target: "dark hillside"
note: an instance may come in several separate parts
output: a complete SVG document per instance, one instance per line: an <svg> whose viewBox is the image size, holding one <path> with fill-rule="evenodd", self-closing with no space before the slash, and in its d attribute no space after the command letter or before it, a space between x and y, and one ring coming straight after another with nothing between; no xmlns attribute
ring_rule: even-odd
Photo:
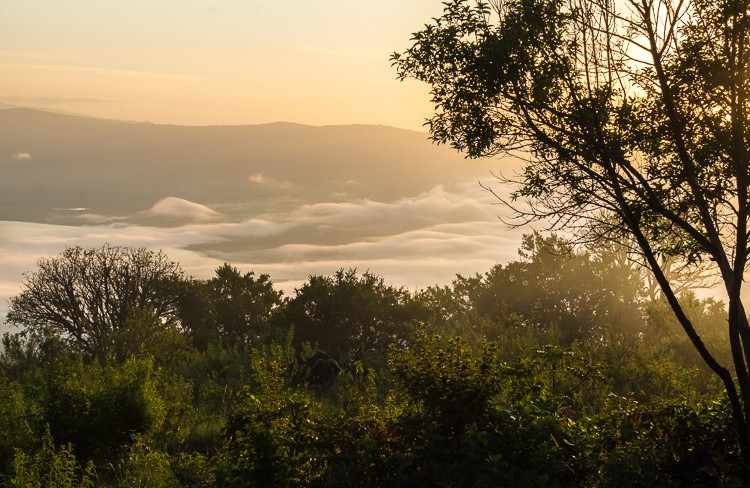
<svg viewBox="0 0 750 488"><path fill-rule="evenodd" d="M315 127L286 123L246 126L187 127L111 121L45 112L29 109L0 109L0 220L12 220L76 224L78 212L64 209L85 209L90 214L124 217L147 210L159 200L171 196L208 206L232 220L270 211L287 209L289 204L360 198L388 200L424 191L438 184L449 185L489 175L486 163L466 162L449 148L432 145L425 134L383 126L335 126Z"/></svg>

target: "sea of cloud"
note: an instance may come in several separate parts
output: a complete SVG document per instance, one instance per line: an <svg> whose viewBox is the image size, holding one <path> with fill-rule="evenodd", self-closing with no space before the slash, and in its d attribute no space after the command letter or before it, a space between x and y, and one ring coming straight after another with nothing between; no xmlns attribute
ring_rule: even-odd
<svg viewBox="0 0 750 488"><path fill-rule="evenodd" d="M96 225L67 226L5 221L0 222L0 316L4 320L8 307L8 299L22 291L23 273L33 271L38 258L58 255L67 246L97 247L104 244L161 249L173 260L179 262L187 274L199 278L209 278L218 266L227 261L241 270L268 274L279 289L289 296L313 274L331 274L341 268L372 272L384 277L387 283L415 290L434 285L448 284L458 274L467 275L486 272L494 265L516 259L522 234L530 229L510 229L502 221L506 210L474 181L449 191L439 186L419 194L390 201L376 201L365 199L301 204L287 211L257 215L240 222L223 221L211 210L174 197L167 197L151 211L181 217L195 217L180 225L156 226L127 223L127 219Z"/></svg>

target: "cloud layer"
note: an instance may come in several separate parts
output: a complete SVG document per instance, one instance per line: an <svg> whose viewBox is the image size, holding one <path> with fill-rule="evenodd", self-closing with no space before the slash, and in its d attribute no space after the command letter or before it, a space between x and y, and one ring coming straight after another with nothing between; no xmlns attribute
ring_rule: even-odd
<svg viewBox="0 0 750 488"><path fill-rule="evenodd" d="M419 194L389 202L362 199L346 202L327 202L300 205L287 212L262 214L240 222L213 222L216 212L204 206L174 197L163 198L148 211L161 216L188 218L189 222L175 227L163 227L114 223L81 227L11 222L0 222L0 277L0 313L4 319L8 298L19 293L23 271L33 270L38 257L58 255L66 246L99 246L106 242L117 245L162 249L191 275L202 278L211 276L214 270L224 262L229 262L241 269L270 274L277 287L289 295L312 274L330 274L341 268L355 268L380 274L390 283L414 290L436 284L448 284L457 273L468 274L487 271L494 264L515 259L522 231L510 231L498 220L497 207L491 205L492 198L475 184L466 186L463 192L450 192L438 186Z"/></svg>

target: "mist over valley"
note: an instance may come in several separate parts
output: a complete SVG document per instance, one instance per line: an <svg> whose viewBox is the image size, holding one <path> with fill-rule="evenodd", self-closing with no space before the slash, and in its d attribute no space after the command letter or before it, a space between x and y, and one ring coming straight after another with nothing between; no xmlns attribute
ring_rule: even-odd
<svg viewBox="0 0 750 488"><path fill-rule="evenodd" d="M484 272L495 263L515 257L521 231L510 232L497 218L503 210L479 183L493 184L492 170L513 171L512 165L496 160L469 161L449 147L434 145L424 133L382 126L356 125L314 127L290 123L237 126L177 126L107 120L22 108L0 109L0 236L4 252L1 260L0 311L4 317L8 298L19 292L22 272L33 268L37 258L56 255L67 246L98 246L106 243L162 249L194 276L208 276L225 261L242 269L270 274L275 284L289 294L311 274L329 274L343 267L379 273L392 283L414 288L449 282L456 273Z"/></svg>

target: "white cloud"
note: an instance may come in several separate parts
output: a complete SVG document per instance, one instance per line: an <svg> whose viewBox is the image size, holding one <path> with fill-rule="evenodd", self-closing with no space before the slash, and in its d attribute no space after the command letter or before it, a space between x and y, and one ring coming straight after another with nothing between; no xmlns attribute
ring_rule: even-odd
<svg viewBox="0 0 750 488"><path fill-rule="evenodd" d="M369 200L362 200L338 203L328 202L301 206L289 215L287 220L297 225L310 224L327 225L332 228L344 230L352 235L379 235L450 222L481 221L496 221L496 215L490 206L464 196L446 192L440 185L413 198L403 198L395 202L380 202Z"/></svg>
<svg viewBox="0 0 750 488"><path fill-rule="evenodd" d="M218 217L220 214L206 206L180 198L174 197L166 197L155 203L148 212L151 216L187 219L196 222L204 222Z"/></svg>
<svg viewBox="0 0 750 488"><path fill-rule="evenodd" d="M26 161L29 160L33 159L31 153L27 152L20 152L13 155L13 159Z"/></svg>
<svg viewBox="0 0 750 488"><path fill-rule="evenodd" d="M172 259L180 263L188 274L205 279L226 260L241 269L270 275L276 287L288 295L305 282L310 274L330 274L341 268L356 268L362 272L368 270L382 276L391 284L416 289L436 284L447 284L459 273L468 275L489 270L494 264L516 259L524 230L509 231L496 217L498 208L478 200L487 196L472 189L460 194L436 187L431 190L412 197L390 202L362 200L301 205L289 212L258 215L243 222L210 221L215 212L204 205L173 197L162 199L148 212L153 215L189 217L190 223L177 227L154 227L113 222L110 217L88 215L90 225L110 219L109 223L82 227L0 222L0 324L4 318L8 298L19 291L22 271L34 268L37 258L57 255L67 246L95 247L108 242L115 245L161 249Z"/></svg>
<svg viewBox="0 0 750 488"><path fill-rule="evenodd" d="M86 212L76 216L76 219L83 222L87 225L102 225L113 224L113 223L126 221L128 219L126 217L114 216L110 216Z"/></svg>
<svg viewBox="0 0 750 488"><path fill-rule="evenodd" d="M284 180L280 180L270 177L266 176L261 172L248 177L248 181L253 184L259 185L263 185L272 187L285 188L289 188L293 186L291 182Z"/></svg>
<svg viewBox="0 0 750 488"><path fill-rule="evenodd" d="M181 223L203 223L217 220L222 214L204 205L176 197L166 197L159 200L148 210L129 216L119 215L108 215L86 212L87 208L54 209L61 211L81 211L85 212L75 216L77 220L87 225L112 225L123 226L130 225L134 222L153 223L153 219L160 221L166 219L173 224L175 219Z"/></svg>

